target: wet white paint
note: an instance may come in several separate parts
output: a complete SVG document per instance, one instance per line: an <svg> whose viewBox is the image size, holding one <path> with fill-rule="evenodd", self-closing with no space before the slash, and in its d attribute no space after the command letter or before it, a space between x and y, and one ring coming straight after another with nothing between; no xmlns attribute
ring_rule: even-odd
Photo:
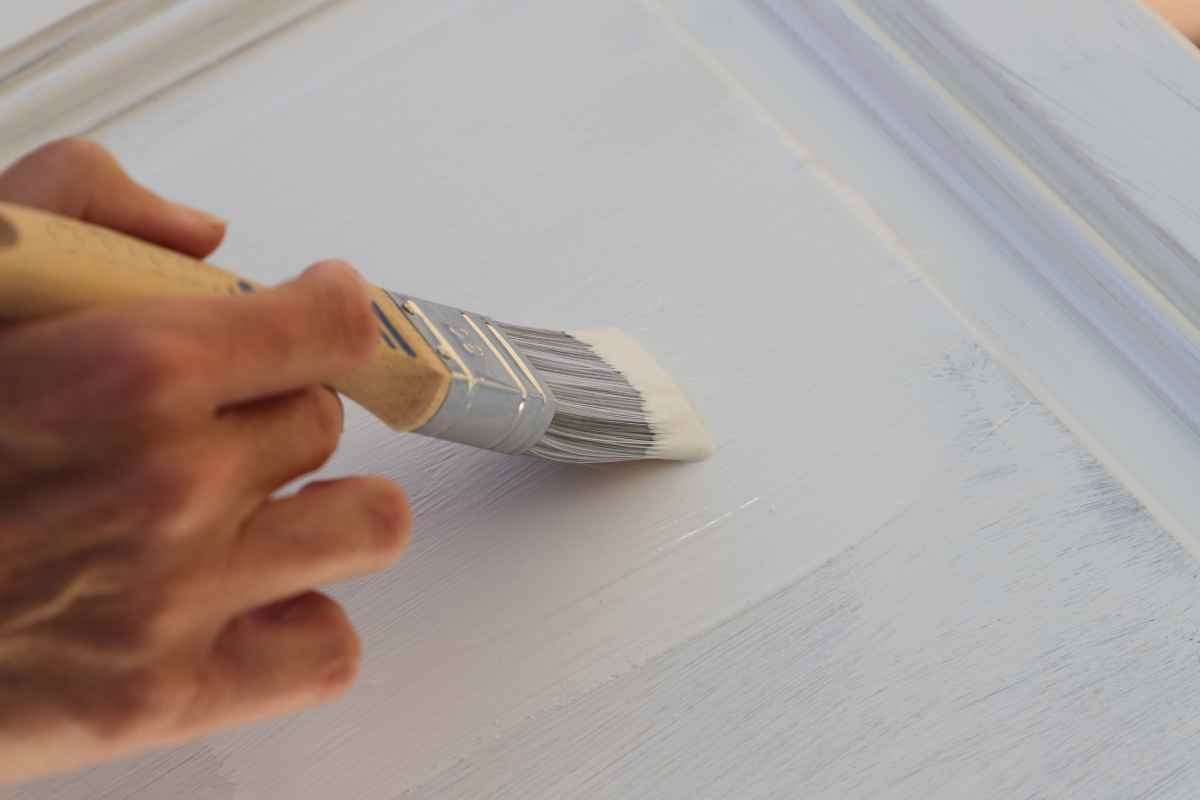
<svg viewBox="0 0 1200 800"><path fill-rule="evenodd" d="M630 797L1193 797L1198 782L1195 568L1173 541L982 348L970 329L916 276L938 263L1002 269L1009 257L812 56L755 3L522 0L502 3L362 0L336 4L96 129L142 179L235 220L220 261L264 280L280 279L324 255L349 256L376 282L520 322L567 328L619 325L645 344L686 389L712 428L717 453L705 464L567 468L396 436L357 412L331 472L385 472L406 484L418 516L413 550L396 570L336 589L363 632L367 654L360 685L338 705L4 794L37 799L158 798ZM132 95L114 89L110 102L125 109Z"/></svg>
<svg viewBox="0 0 1200 800"><path fill-rule="evenodd" d="M683 461L700 461L711 457L715 446L702 417L689 402L685 392L665 370L635 341L618 328L571 332L575 338L589 345L600 358L623 374L640 394L647 423L654 434L654 444L646 456L657 459Z"/></svg>

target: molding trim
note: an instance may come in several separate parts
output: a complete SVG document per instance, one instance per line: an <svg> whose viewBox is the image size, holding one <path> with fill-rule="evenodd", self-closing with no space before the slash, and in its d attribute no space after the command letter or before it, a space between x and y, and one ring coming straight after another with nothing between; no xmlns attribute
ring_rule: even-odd
<svg viewBox="0 0 1200 800"><path fill-rule="evenodd" d="M673 20L723 80L735 82L792 145L803 161L891 247L897 259L922 277L988 348L1187 546L1200 546L1200 494L1193 489L1200 458L1200 191L1200 83L1200 55L1184 38L1135 0L1015 0L1002 4L981 0L747 0L733 7L718 0L646 0Z"/></svg>
<svg viewBox="0 0 1200 800"><path fill-rule="evenodd" d="M1050 14L1028 2L998 4L952 0L762 0L800 45L816 56L895 141L1005 254L1004 271L982 270L970 263L916 260L912 264L976 331L984 343L1191 549L1200 544L1200 493L1194 488L1200 466L1200 270L1183 231L1167 217L1161 204L1140 201L1164 167L1162 152L1136 147L1127 122L1131 117L1173 126L1167 136L1184 137L1183 123L1200 131L1200 60L1187 43L1134 1L1068 2ZM1054 63L1054 45L1094 30L1108 49L1101 74L1132 77L1097 86L1064 60ZM1168 87L1189 109L1183 117L1142 85L1180 72L1191 79ZM1087 110L1099 93L1126 113L1097 121ZM1037 43L1017 48L1003 38L1016 32L1032 39L1031 19L1038 19ZM1103 158L1106 145L1122 156L1121 172L1115 172ZM1139 47L1110 48L1118 32ZM1053 85L1057 114L1046 112L1048 84ZM1083 44L1064 55L1089 55ZM1192 96L1177 96L1188 85Z"/></svg>
<svg viewBox="0 0 1200 800"><path fill-rule="evenodd" d="M236 54L345 0L100 0L0 53L0 160L7 162L50 138L83 135Z"/></svg>

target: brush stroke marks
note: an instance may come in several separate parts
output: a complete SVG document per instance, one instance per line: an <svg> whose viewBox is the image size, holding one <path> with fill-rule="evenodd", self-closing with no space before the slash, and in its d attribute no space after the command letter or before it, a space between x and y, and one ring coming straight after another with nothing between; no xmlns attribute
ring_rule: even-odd
<svg viewBox="0 0 1200 800"><path fill-rule="evenodd" d="M36 800L158 797L194 789L222 799L461 797L930 797L1039 795L1191 797L1195 782L1196 568L1148 516L1002 368L918 275L953 266L1002 274L1012 257L762 4L719 0L458 2L359 0L341 3L122 113L97 131L144 179L238 221L220 261L269 282L330 251L352 258L379 284L483 310L507 321L562 327L622 326L652 349L709 418L719 450L707 464L569 468L396 436L355 408L333 472L384 472L406 483L419 523L410 554L395 571L336 589L363 630L367 656L359 686L338 705L6 794Z"/></svg>
<svg viewBox="0 0 1200 800"><path fill-rule="evenodd" d="M1200 788L1196 740L1200 733L1197 566L1175 542L1161 534L1115 481L1080 453L1071 438L1042 408L1020 404L1025 410L1008 422L1023 447L994 447L958 479L929 488L903 515L760 604L565 706L528 720L410 793L386 796L411 800L602 798L726 797L750 800L785 797L857 798L1070 797L1088 798L1193 797ZM976 381L997 370L985 360L972 369ZM1042 493L1034 486L1061 486L1066 478L1071 490ZM971 523L961 525L965 496L971 498Z"/></svg>

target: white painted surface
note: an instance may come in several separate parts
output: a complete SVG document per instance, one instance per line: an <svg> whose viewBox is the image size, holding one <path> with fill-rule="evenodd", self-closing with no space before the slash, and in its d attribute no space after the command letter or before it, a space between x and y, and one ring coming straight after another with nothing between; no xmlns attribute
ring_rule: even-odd
<svg viewBox="0 0 1200 800"><path fill-rule="evenodd" d="M1192 477L1200 471L1200 312L1188 308L1184 286L1195 279L1185 264L1163 264L1142 243L1128 209L1106 195L1107 172L1085 181L1094 165L1094 152L1048 140L1052 132L1026 109L1025 93L1038 94L1037 83L1016 81L978 42L996 40L998 27L1020 28L1029 17L990 13L981 3L977 14L960 15L965 31L947 26L937 2L821 3L768 0L778 17L877 118L879 125L965 213L969 224L987 234L1003 265L918 258L918 268L1013 372L1189 546L1199 547L1200 498ZM1139 24L1164 45L1164 61L1191 46L1162 35L1160 22L1147 12L1129 9L1124 32L1138 39ZM1076 206L1103 210L1122 225L1089 225ZM1155 66L1119 50L1110 59L1139 74ZM1180 288L1167 295L1154 289L1160 274L1174 275ZM1098 14L1095 5L1073 2L1078 18ZM1120 96L1137 91L1130 81L1109 87ZM1200 62L1187 52L1184 60L1200 78ZM1162 458L1163 446L1172 447L1172 460ZM1063 196L1063 186L1078 189Z"/></svg>
<svg viewBox="0 0 1200 800"><path fill-rule="evenodd" d="M201 81L208 70L232 56L307 19L339 0L98 0L0 55L0 117L6 121L0 132L0 156L11 158L45 140L92 130L153 99L168 88L193 79Z"/></svg>
<svg viewBox="0 0 1200 800"><path fill-rule="evenodd" d="M15 45L65 17L84 8L90 4L90 0L10 0L5 6L2 20L0 20L0 52Z"/></svg>
<svg viewBox="0 0 1200 800"><path fill-rule="evenodd" d="M808 56L762 30L762 8L695 2L354 2L328 9L98 130L142 179L235 220L220 261L271 281L325 254L350 256L377 282L522 322L574 327L614 323L635 334L685 386L712 426L718 453L704 465L569 469L395 436L358 413L333 471L384 471L407 484L419 527L411 554L395 571L338 588L368 646L362 682L345 701L328 708L5 794L35 800L118 798L681 797L1192 797L1200 784L1197 570L1180 549L978 345L971 334L910 270L957 258L1002 266L1006 254ZM786 66L795 80L760 82L771 66Z"/></svg>

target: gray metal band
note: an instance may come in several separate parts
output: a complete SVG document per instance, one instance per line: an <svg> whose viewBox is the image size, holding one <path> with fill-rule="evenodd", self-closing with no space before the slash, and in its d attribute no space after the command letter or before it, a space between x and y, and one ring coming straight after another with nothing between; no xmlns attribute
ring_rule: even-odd
<svg viewBox="0 0 1200 800"><path fill-rule="evenodd" d="M443 359L453 378L447 397L437 414L416 432L434 437L510 454L524 452L539 442L549 427L556 408L554 397L496 325L485 317L428 301L390 293L401 310Z"/></svg>

